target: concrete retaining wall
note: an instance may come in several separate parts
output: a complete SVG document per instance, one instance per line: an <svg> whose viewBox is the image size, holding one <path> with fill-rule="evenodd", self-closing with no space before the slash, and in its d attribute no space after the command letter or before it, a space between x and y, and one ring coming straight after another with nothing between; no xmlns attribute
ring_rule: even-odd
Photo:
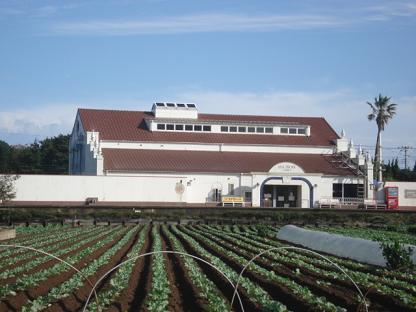
<svg viewBox="0 0 416 312"><path fill-rule="evenodd" d="M15 238L16 236L16 230L14 229L0 229L0 241Z"/></svg>

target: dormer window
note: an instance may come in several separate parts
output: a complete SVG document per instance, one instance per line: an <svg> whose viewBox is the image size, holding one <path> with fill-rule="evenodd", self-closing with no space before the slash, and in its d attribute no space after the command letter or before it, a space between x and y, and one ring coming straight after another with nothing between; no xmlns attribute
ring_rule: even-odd
<svg viewBox="0 0 416 312"><path fill-rule="evenodd" d="M211 133L220 133L232 135L277 135L310 136L311 130L311 126L295 122L286 122L270 120L241 120L237 119L227 120L211 120L204 118L198 118L198 112L195 104L191 103L157 102L153 104L152 110L155 117L150 118L146 118L146 123L150 131L165 131L188 132Z"/></svg>

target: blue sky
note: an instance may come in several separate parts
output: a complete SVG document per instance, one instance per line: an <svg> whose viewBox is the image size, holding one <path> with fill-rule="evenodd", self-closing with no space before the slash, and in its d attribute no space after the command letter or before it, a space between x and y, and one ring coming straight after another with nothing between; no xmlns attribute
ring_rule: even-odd
<svg viewBox="0 0 416 312"><path fill-rule="evenodd" d="M397 117L390 123L383 135L384 146L389 147L407 145L416 146L416 1L337 1L215 0L169 1L165 0L117 1L2 1L0 6L0 138L12 144L30 143L34 140L69 132L78 107L149 110L153 101L191 101L197 103L201 111L208 113L231 113L275 115L324 116L338 132L343 128L356 145L374 146L376 126L365 119L370 109L365 103L381 93L392 97L392 101L399 104ZM397 149L385 149L386 157L403 156ZM413 149L412 165L416 155Z"/></svg>

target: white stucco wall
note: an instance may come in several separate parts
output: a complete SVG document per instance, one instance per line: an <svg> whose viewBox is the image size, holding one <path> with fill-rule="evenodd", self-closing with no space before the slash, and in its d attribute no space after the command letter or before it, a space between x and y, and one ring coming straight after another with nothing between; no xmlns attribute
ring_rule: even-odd
<svg viewBox="0 0 416 312"><path fill-rule="evenodd" d="M229 195L229 183L234 185L234 196L244 196L247 191L252 191L252 203L254 207L260 206L260 191L262 183L268 178L284 176L284 180L270 180L266 184L279 185L296 185L301 186L300 202L302 207L307 209L310 205L309 198L310 190L308 185L303 181L297 181L291 180L291 176L304 177L313 185L314 205L322 197L332 197L332 183L339 183L340 178L320 175L307 175L303 174L291 175L255 173L251 174L207 174L201 173L183 174L142 173L120 176L115 175L97 176L73 175L69 176L49 175L23 175L15 182L16 194L16 201L59 201L63 202L84 201L89 197L95 197L102 202L108 201L113 202L183 202L204 204L213 200L213 189L221 189L223 197ZM184 188L183 194L178 194L175 189L180 182ZM343 178L344 183L358 183L356 179Z"/></svg>
<svg viewBox="0 0 416 312"><path fill-rule="evenodd" d="M180 197L175 191L176 184L182 177L122 177L100 176L66 176L44 175L23 175L15 182L16 194L15 201L84 201L89 197L97 197L99 201L145 201L169 202L176 201L181 201Z"/></svg>

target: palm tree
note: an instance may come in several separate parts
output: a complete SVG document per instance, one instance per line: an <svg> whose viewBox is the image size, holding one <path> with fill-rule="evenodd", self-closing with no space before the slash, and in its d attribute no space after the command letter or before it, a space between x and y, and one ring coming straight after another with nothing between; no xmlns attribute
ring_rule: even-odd
<svg viewBox="0 0 416 312"><path fill-rule="evenodd" d="M385 127L390 119L396 114L396 108L397 104L391 103L390 102L391 97L383 96L380 93L379 96L374 99L374 103L366 102L372 108L372 113L367 116L369 121L375 120L377 124L378 129L377 134L377 139L376 143L374 164L375 172L375 177L378 181L382 181L381 162L381 132L384 131Z"/></svg>

